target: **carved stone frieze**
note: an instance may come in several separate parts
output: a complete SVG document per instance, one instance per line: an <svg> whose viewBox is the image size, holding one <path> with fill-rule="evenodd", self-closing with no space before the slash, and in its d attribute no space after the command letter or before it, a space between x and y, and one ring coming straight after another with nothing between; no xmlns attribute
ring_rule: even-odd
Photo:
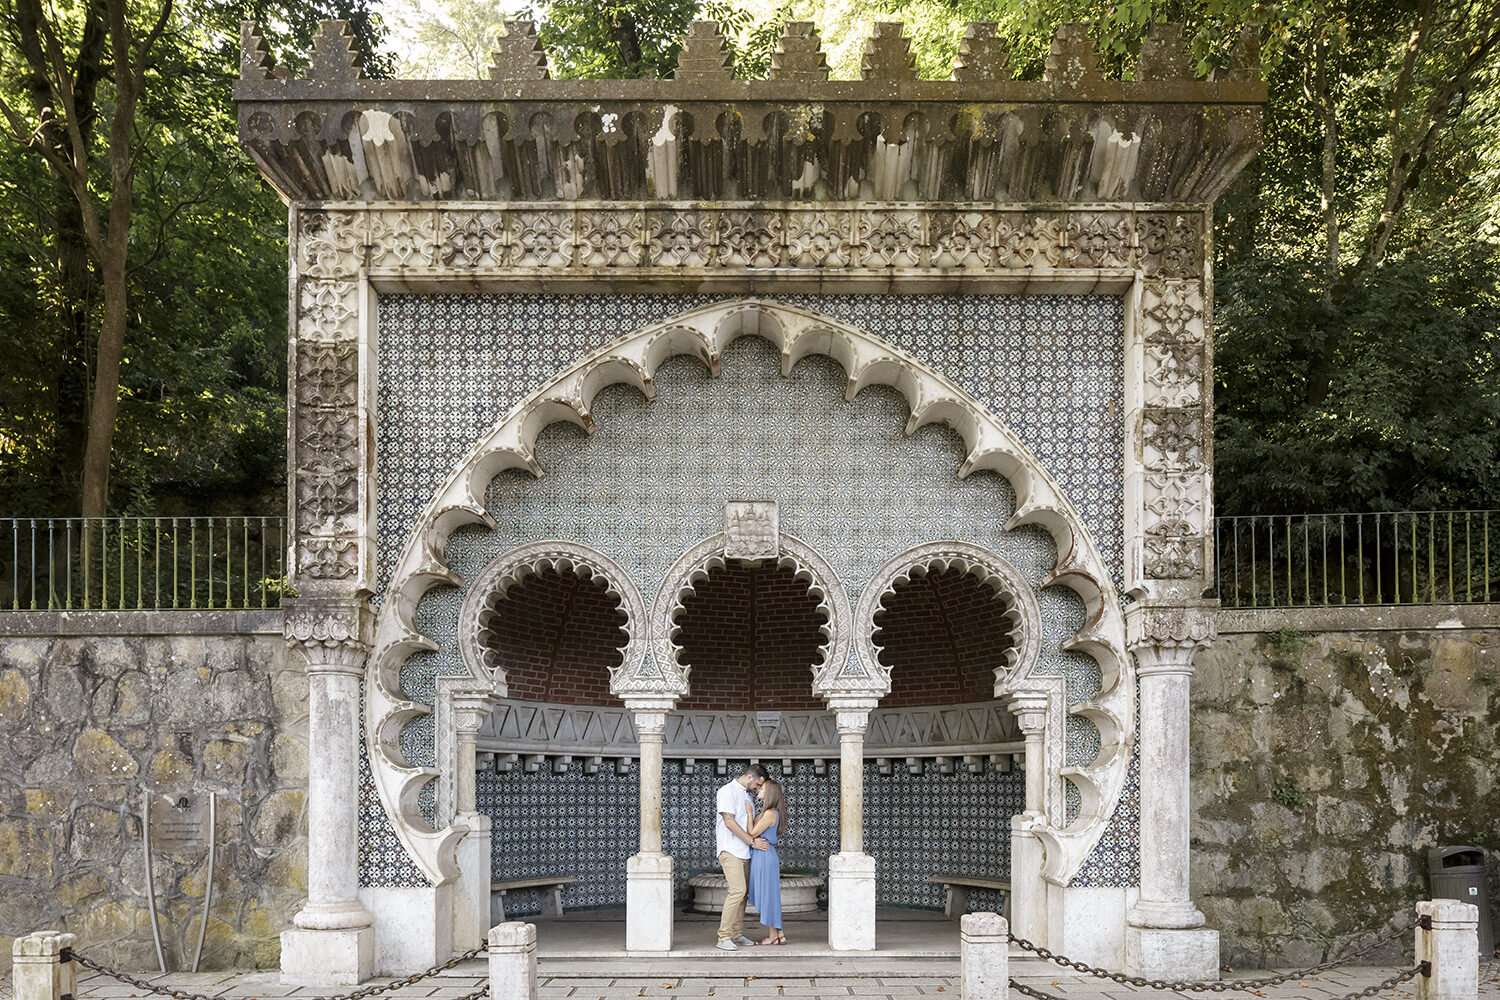
<svg viewBox="0 0 1500 1000"><path fill-rule="evenodd" d="M1126 516L1136 521L1135 570L1147 591L1152 580L1184 582L1180 596L1196 597L1207 584L1211 479L1209 465L1211 427L1207 317L1203 284L1195 280L1148 280L1143 282L1136 334L1139 342L1138 427L1139 439L1131 454L1140 501Z"/></svg>
<svg viewBox="0 0 1500 1000"><path fill-rule="evenodd" d="M835 714L828 711L781 711L772 727L761 725L755 712L701 711L673 711L665 717L665 749L667 756L706 758L756 756L802 759L837 755L838 741ZM634 756L638 742L630 709L620 707L568 705L502 700L478 730L478 748L484 752L535 754ZM868 713L865 747L868 756L896 756L968 753L1017 752L1020 740L1014 715L998 700L938 707L876 709Z"/></svg>
<svg viewBox="0 0 1500 1000"><path fill-rule="evenodd" d="M322 340L352 338L358 309L356 277L364 265L374 274L451 275L519 271L558 276L600 269L725 272L791 268L918 272L1069 272L1081 269L1142 273L1152 277L1196 276L1203 268L1200 216L1170 217L1127 209L1037 212L958 204L915 208L894 203L867 202L854 209L776 203L736 206L590 204L567 207L505 205L482 208L391 209L315 212L317 225L303 224L300 248L299 336ZM1162 362L1181 365L1196 342L1163 341L1152 348L1177 355ZM1176 330L1183 325L1165 314L1183 306L1168 303L1157 325ZM1190 241L1168 247L1168 234L1195 234Z"/></svg>

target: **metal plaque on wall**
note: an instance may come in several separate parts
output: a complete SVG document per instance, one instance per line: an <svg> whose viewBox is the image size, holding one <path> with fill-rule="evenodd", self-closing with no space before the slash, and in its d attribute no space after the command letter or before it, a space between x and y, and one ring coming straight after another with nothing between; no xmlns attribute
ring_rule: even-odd
<svg viewBox="0 0 1500 1000"><path fill-rule="evenodd" d="M152 848L159 851L176 853L202 849L207 843L207 796L192 792L168 792L151 796L149 823Z"/></svg>

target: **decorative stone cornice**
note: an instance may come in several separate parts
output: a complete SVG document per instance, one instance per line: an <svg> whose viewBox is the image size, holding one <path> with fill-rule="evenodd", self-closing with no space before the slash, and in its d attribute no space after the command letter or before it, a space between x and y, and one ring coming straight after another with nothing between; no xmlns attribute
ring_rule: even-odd
<svg viewBox="0 0 1500 1000"><path fill-rule="evenodd" d="M1042 80L1010 80L1004 44L987 22L970 26L951 81L919 80L899 23L880 23L866 46L861 80L830 80L816 35L806 23L788 23L768 80L731 79L718 25L699 21L689 32L677 78L670 80L552 80L532 25L512 21L487 81L364 80L343 22L323 22L305 79L293 79L274 64L254 24L242 26L241 80L236 84L241 144L288 202L399 200L761 199L791 196L813 200L1140 201L1210 204L1259 147L1265 87L1259 80L1258 32L1247 34L1229 71L1217 79L1195 80L1180 29L1158 25L1144 47L1136 80L1105 80L1085 25L1061 25Z"/></svg>

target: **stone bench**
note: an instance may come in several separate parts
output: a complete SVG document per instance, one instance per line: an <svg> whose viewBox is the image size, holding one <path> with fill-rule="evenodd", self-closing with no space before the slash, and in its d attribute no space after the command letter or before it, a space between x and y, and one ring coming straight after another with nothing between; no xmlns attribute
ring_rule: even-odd
<svg viewBox="0 0 1500 1000"><path fill-rule="evenodd" d="M564 887L579 882L578 878L571 876L548 876L537 878L491 882L491 926L506 922L504 897L507 892L535 889L539 891L541 902L541 915L545 917L559 917L563 915L561 892Z"/></svg>
<svg viewBox="0 0 1500 1000"><path fill-rule="evenodd" d="M943 875L929 878L929 883L945 885L947 891L945 914L955 920L960 920L968 908L968 895L970 889L987 889L1004 893L1004 901L1001 915L1010 920L1011 885L1009 881L978 877Z"/></svg>

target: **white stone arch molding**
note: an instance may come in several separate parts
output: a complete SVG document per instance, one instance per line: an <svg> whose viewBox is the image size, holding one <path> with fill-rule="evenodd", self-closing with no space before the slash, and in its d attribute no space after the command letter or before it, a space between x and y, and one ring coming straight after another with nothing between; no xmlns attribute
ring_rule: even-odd
<svg viewBox="0 0 1500 1000"><path fill-rule="evenodd" d="M884 600L902 582L927 573L956 568L977 578L1004 600L1011 642L1004 667L996 669L995 696L1006 700L1027 693L1047 698L1050 707L1044 740L1049 805L1045 820L1032 828L1047 844L1044 876L1060 885L1067 885L1095 846L1116 806L1129 762L1133 724L1134 668L1124 652L1122 626L1116 603L1111 614L1100 615L1091 607L1084 627L1060 645L1087 654L1099 664L1103 681L1098 695L1063 709L1064 679L1035 672L1043 648L1041 616L1033 585L1009 562L988 548L958 540L940 540L919 545L891 557L875 571L855 610L857 651L871 670L881 674L888 691L890 671L879 662L874 618ZM1094 724L1100 733L1101 750L1087 767L1065 767L1066 741L1065 713L1082 716ZM1070 780L1080 791L1080 809L1072 824L1062 825L1062 779ZM1042 586L1067 583L1055 570L1042 581Z"/></svg>
<svg viewBox="0 0 1500 1000"><path fill-rule="evenodd" d="M1077 512L1047 471L1004 424L969 394L914 357L875 336L817 313L751 297L701 306L626 335L585 356L520 401L466 452L418 517L396 561L382 604L366 678L366 728L370 761L382 803L402 843L434 885L457 876L453 853L463 829L432 830L419 816L416 797L437 772L405 763L399 748L400 727L429 709L404 696L399 684L401 663L416 651L435 648L414 626L414 613L421 596L433 586L463 583L445 562L445 546L454 529L467 524L497 525L483 504L488 483L504 469L523 469L540 476L534 449L540 430L555 421L570 421L593 433L592 401L601 389L616 382L633 386L654 400L653 375L664 360L680 353L699 357L716 376L724 349L739 336L759 335L780 348L784 376L804 357L823 353L840 363L847 375L846 399L872 384L888 384L903 394L910 408L907 435L930 423L947 424L963 438L968 454L955 472L961 479L978 470L994 470L1012 483L1018 506L1004 530L1035 523L1053 536L1059 556L1047 583L1069 587L1079 594L1088 610L1085 626L1068 644L1100 659L1105 685L1095 703L1106 747L1129 732L1134 683L1121 684L1127 666L1119 601L1100 553ZM823 695L870 688L879 681L856 656L826 663L814 687ZM637 686L643 691L682 692L687 684L671 664L647 655L633 677L621 676L615 690ZM1098 808L1113 809L1127 766L1119 751L1104 750L1093 767L1100 772ZM1058 830L1057 844L1076 848L1081 839Z"/></svg>
<svg viewBox="0 0 1500 1000"><path fill-rule="evenodd" d="M812 547L794 536L782 532L779 537L776 565L793 569L796 579L807 584L809 591L819 602L817 609L823 617L819 660L810 665L810 684L847 661L852 643L851 615L847 594L835 571ZM691 668L680 660L681 647L676 641L676 615L683 609L685 599L715 569L725 567L729 561L726 557L727 537L720 533L709 537L689 548L668 570L652 607L650 625L653 653L656 663L666 665L671 676L680 677L684 683L682 693L687 694Z"/></svg>
<svg viewBox="0 0 1500 1000"><path fill-rule="evenodd" d="M459 646L468 675L476 690L492 692L497 698L507 696L506 675L495 654L484 641L487 617L492 611L492 601L524 582L526 578L549 569L578 576L587 581L601 580L609 594L617 598L627 619L622 627L627 637L619 665L611 670L611 681L638 673L649 648L645 636L646 610L640 590L616 562L592 547L565 540L544 540L523 544L495 558L473 579L460 611L458 627Z"/></svg>
<svg viewBox="0 0 1500 1000"><path fill-rule="evenodd" d="M870 668L880 674L889 689L891 671L878 661L879 648L873 639L877 628L874 618L885 598L895 593L897 586L929 573L957 569L978 579L1005 603L1006 633L1012 644L1006 652L1006 665L994 671L997 689L1013 680L1029 677L1041 653L1041 616L1031 585L1012 564L991 550L961 540L940 540L913 547L889 559L876 570L869 585L863 591L855 613L859 651Z"/></svg>

